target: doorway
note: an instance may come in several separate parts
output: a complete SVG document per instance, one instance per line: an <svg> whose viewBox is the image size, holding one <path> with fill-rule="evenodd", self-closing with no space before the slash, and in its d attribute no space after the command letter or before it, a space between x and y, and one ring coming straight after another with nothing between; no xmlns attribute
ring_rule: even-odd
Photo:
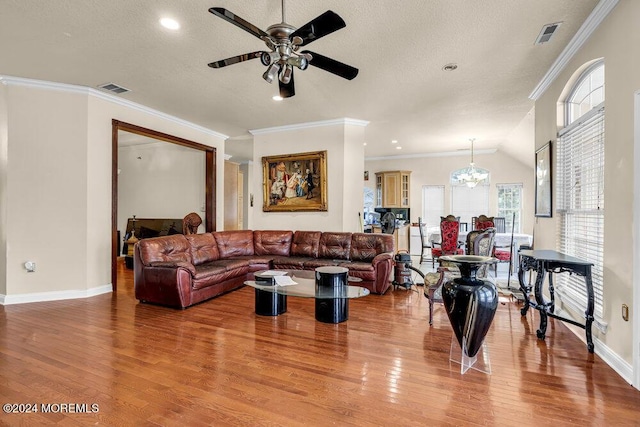
<svg viewBox="0 0 640 427"><path fill-rule="evenodd" d="M111 279L113 292L117 292L117 262L118 250L120 243L118 237L118 163L119 131L124 131L150 138L205 152L205 202L204 223L206 232L216 231L215 217L216 205L215 201L216 175L216 148L171 135L113 119L112 124L112 222L111 239L112 243L111 260Z"/></svg>

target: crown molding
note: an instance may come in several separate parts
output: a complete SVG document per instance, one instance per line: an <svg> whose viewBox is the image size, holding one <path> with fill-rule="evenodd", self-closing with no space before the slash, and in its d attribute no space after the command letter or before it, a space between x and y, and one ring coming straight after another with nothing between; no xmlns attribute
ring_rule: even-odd
<svg viewBox="0 0 640 427"><path fill-rule="evenodd" d="M9 76L0 75L0 83L7 86L15 86L30 87L34 88L80 94L91 96L122 106L136 110L198 131L221 139L226 140L228 136L212 130L193 123L145 106L90 87L38 80Z"/></svg>
<svg viewBox="0 0 640 427"><path fill-rule="evenodd" d="M370 123L368 121L346 118L342 118L340 119L311 122L289 125L274 127L252 130L248 130L253 136L258 135L283 132L295 130L305 129L319 127L341 125L351 125L365 127Z"/></svg>
<svg viewBox="0 0 640 427"><path fill-rule="evenodd" d="M534 101L538 100L555 80L573 57L591 35L611 11L617 4L619 0L600 0L574 36L559 56L555 61L542 79L530 94L528 98Z"/></svg>
<svg viewBox="0 0 640 427"><path fill-rule="evenodd" d="M447 152L427 153L412 154L402 155L386 156L372 157L365 157L365 161L388 160L404 159L427 158L446 157L467 156L471 156L471 150L464 149L466 150L460 150ZM497 149L488 149L478 150L474 149L474 155L483 154L493 154L497 152Z"/></svg>

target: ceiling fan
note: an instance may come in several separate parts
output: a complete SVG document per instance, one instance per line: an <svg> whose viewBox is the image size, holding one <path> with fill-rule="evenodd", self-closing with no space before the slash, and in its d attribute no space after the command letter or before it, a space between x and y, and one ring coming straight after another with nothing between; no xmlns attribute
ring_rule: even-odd
<svg viewBox="0 0 640 427"><path fill-rule="evenodd" d="M314 66L346 79L351 80L357 76L358 69L328 57L307 50L299 51L300 47L305 46L321 38L346 26L344 20L330 9L298 29L286 23L284 0L282 0L282 22L269 26L265 32L231 12L223 8L215 7L210 8L209 12L233 24L260 39L266 44L270 51L256 51L213 62L208 64L211 68L220 68L253 59L260 58L263 65L268 66L263 76L268 83L272 83L274 79L278 79L280 97L285 98L295 96L293 72L294 67L304 71L310 65Z"/></svg>

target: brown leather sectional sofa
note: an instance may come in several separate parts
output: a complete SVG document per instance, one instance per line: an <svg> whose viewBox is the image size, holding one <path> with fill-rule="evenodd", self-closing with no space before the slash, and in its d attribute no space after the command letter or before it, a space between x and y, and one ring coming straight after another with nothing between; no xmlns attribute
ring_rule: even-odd
<svg viewBox="0 0 640 427"><path fill-rule="evenodd" d="M363 280L357 284L369 289L373 293L382 294L389 288L394 248L393 236L388 234L351 233L347 232L293 231L264 230L260 231L238 230L189 235L173 235L139 240L134 249L134 277L135 297L140 301L182 308L187 307L240 287L257 271L268 269L311 270L321 266L339 265L349 269L349 275Z"/></svg>

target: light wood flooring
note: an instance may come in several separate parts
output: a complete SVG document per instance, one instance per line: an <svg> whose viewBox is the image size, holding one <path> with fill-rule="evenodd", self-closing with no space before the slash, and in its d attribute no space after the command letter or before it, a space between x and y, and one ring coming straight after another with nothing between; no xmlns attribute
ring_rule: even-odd
<svg viewBox="0 0 640 427"><path fill-rule="evenodd" d="M537 315L532 313L521 318L517 302L503 298L487 339L492 375L472 370L461 376L459 365L449 362L451 331L443 306L437 305L433 327L428 325L428 303L421 291L401 289L350 301L349 321L337 325L315 322L313 300L289 297L287 313L277 317L261 317L254 314L254 290L246 287L182 311L139 303L134 298L132 273L120 266L119 292L79 300L0 306L0 399L3 404L51 404L56 413L0 414L0 425L129 426L378 426L459 425L514 426L640 426L640 392L630 386L560 322L551 319L546 341L536 339ZM63 403L97 405L97 413L63 413Z"/></svg>

